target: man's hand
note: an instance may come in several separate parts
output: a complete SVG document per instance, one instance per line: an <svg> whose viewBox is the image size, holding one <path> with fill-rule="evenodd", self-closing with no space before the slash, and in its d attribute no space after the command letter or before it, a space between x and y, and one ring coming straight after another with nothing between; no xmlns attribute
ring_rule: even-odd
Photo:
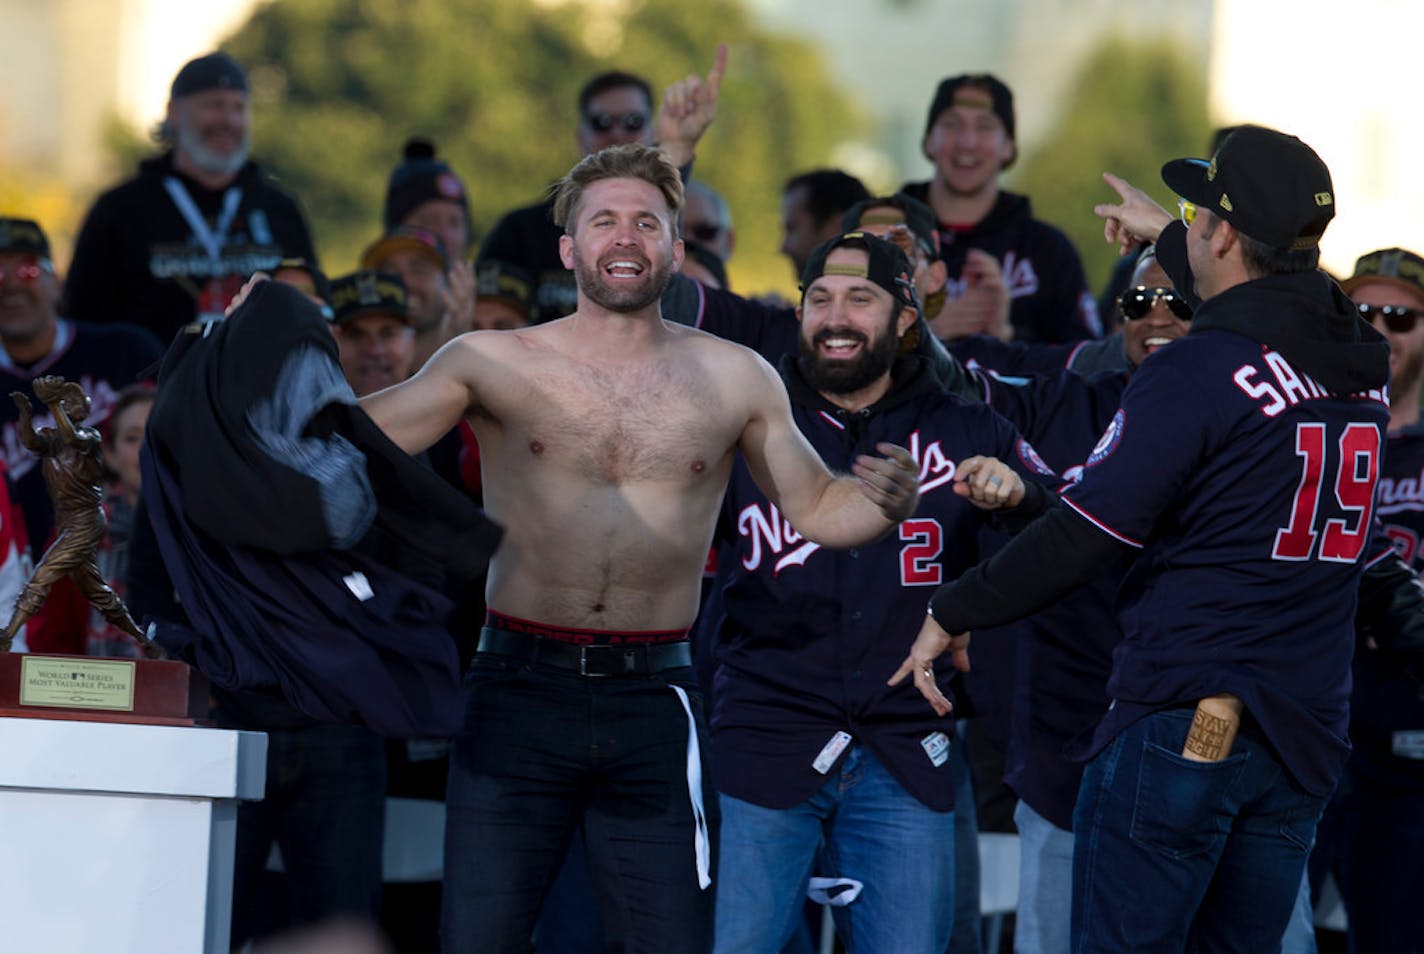
<svg viewBox="0 0 1424 954"><path fill-rule="evenodd" d="M882 442L875 447L884 457L859 455L851 467L852 473L859 479L862 492L881 509L887 519L897 523L912 515L918 503L919 485L918 467L908 451L896 445Z"/></svg>
<svg viewBox="0 0 1424 954"><path fill-rule="evenodd" d="M988 334L1006 341L1012 339L1012 327L1009 320L1010 300L999 261L992 255L980 249L968 249L962 272L964 291L961 297L948 299L938 314L930 320L931 329L941 340L953 340L973 335Z"/></svg>
<svg viewBox="0 0 1424 954"><path fill-rule="evenodd" d="M991 510L1016 507L1022 500L1026 491L1022 478L1006 464L993 457L975 456L960 462L956 470L952 486L955 493L966 498L975 506L984 510Z"/></svg>
<svg viewBox="0 0 1424 954"><path fill-rule="evenodd" d="M909 654L886 684L893 686L898 685L908 675L913 674L915 686L927 700L937 715L943 716L952 712L952 705L939 688L934 676L933 663L946 649L950 650L952 665L959 671L966 672L970 670L968 651L971 635L967 632L952 636L939 626L932 617L927 616Z"/></svg>
<svg viewBox="0 0 1424 954"><path fill-rule="evenodd" d="M477 297L473 262L467 261L458 261L452 264L447 274L446 288L441 292L444 307L450 321L447 334L452 338L473 329Z"/></svg>
<svg viewBox="0 0 1424 954"><path fill-rule="evenodd" d="M244 302L253 289L262 282L267 281L271 278L267 273L258 271L248 279L226 307L224 311L224 317L230 317Z"/></svg>
<svg viewBox="0 0 1424 954"><path fill-rule="evenodd" d="M966 284L964 298L978 321L982 322L982 333L1007 341L1012 339L1013 331L1010 321L1010 297L1004 279L1000 262L996 257L982 250L971 248L967 252L962 274Z"/></svg>
<svg viewBox="0 0 1424 954"><path fill-rule="evenodd" d="M714 65L705 79L693 74L665 89L656 120L655 135L658 143L677 167L681 168L693 160L697 144L715 119L718 98L727 63L727 46L721 43L717 49Z"/></svg>
<svg viewBox="0 0 1424 954"><path fill-rule="evenodd" d="M1104 238L1110 244L1117 244L1123 256L1139 242L1155 243L1163 229L1175 218L1144 192L1112 173L1103 173L1103 180L1120 195L1121 202L1116 204L1099 204L1094 207L1094 213L1104 219Z"/></svg>
<svg viewBox="0 0 1424 954"><path fill-rule="evenodd" d="M914 263L917 251L916 239L907 226L903 224L890 225L888 229L883 235L882 239L900 248L909 262Z"/></svg>

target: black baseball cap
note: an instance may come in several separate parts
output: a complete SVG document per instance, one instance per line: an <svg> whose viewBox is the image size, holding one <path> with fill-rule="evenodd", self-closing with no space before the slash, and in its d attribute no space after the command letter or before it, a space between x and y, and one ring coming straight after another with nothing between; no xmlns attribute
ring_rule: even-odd
<svg viewBox="0 0 1424 954"><path fill-rule="evenodd" d="M191 60L182 67L172 83L169 97L175 99L189 95L214 89L228 89L248 93L248 81L244 70L230 55L219 51Z"/></svg>
<svg viewBox="0 0 1424 954"><path fill-rule="evenodd" d="M331 301L334 314L333 320L337 325L364 315L388 315L410 325L411 320L407 310L406 287L397 275L371 270L362 270L331 280Z"/></svg>
<svg viewBox="0 0 1424 954"><path fill-rule="evenodd" d="M910 263L902 250L892 243L863 231L851 231L824 242L811 252L801 278L801 288L803 299L807 290L816 279L827 274L849 275L867 278L890 294L899 304L913 307L919 310L920 306L912 284ZM866 266L826 265L830 254L838 248L852 248L867 251L868 259Z"/></svg>
<svg viewBox="0 0 1424 954"><path fill-rule="evenodd" d="M50 245L44 232L36 221L28 219L8 217L0 217L0 252L29 254L48 260L51 256Z"/></svg>
<svg viewBox="0 0 1424 954"><path fill-rule="evenodd" d="M963 74L943 79L937 88L928 113L924 135L928 135L942 112L955 104L957 96L963 89L981 91L988 96L990 110L1001 120L1009 139L1015 139L1015 116L1012 92L1006 84L991 73ZM972 105L983 105L976 96Z"/></svg>
<svg viewBox="0 0 1424 954"><path fill-rule="evenodd" d="M857 230L866 225L891 224L903 224L920 242L930 256L934 256L935 240L938 226L933 212L927 205L904 193L898 193L893 195L874 197L858 202L844 213L841 223L842 229L847 232ZM897 209L902 214L897 218L893 213L880 210Z"/></svg>
<svg viewBox="0 0 1424 954"><path fill-rule="evenodd" d="M1261 126L1243 125L1225 137L1212 159L1182 158L1164 164L1161 178L1176 194L1223 219L1248 237L1279 249L1300 250L1315 248L1335 212L1333 185L1329 170L1313 149L1294 136Z"/></svg>

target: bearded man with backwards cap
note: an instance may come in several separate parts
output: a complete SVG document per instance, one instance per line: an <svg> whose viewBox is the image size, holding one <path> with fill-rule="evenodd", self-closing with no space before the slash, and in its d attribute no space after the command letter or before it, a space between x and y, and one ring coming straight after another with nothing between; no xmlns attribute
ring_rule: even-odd
<svg viewBox="0 0 1424 954"><path fill-rule="evenodd" d="M217 52L189 61L174 78L165 119L156 134L169 150L140 164L138 175L98 197L79 233L66 285L68 316L96 322L127 321L153 331L165 345L188 322L217 320L245 280L257 271L271 272L283 259L298 258L317 263L308 227L294 199L271 182L249 158L250 112L247 77L241 66L227 54Z"/></svg>
<svg viewBox="0 0 1424 954"><path fill-rule="evenodd" d="M1189 333L1139 367L1077 484L1064 491L1063 502L994 556L935 593L919 637L892 683L910 674L936 710L946 702L922 670L947 648L966 665L970 630L1001 623L1049 605L1117 556L1135 557L1117 597L1123 636L1107 688L1112 702L1081 753L1087 765L1074 815L1073 950L1279 950L1320 813L1346 761L1350 661L1355 644L1356 592L1367 563L1387 560L1369 534L1387 421L1388 345L1318 267L1318 241L1336 208L1329 170L1306 143L1273 130L1245 126L1224 140L1213 160L1176 160L1163 167L1163 179L1183 200L1183 223L1116 176L1105 176L1122 201L1096 207L1112 242L1152 241L1175 288L1200 301Z"/></svg>
<svg viewBox="0 0 1424 954"><path fill-rule="evenodd" d="M971 564L986 510L1013 508L1011 519L1025 522L1048 505L1053 494L1035 480L1053 476L1033 449L991 409L947 395L924 357L898 347L920 317L908 259L898 247L864 232L849 232L814 249L803 275L798 352L780 365L796 425L829 467L841 467L879 442L905 441L920 461L921 499L916 514L895 533L847 552L826 549L782 532L782 518L741 461L735 466L722 509L732 571L723 592L713 724L722 817L721 869L735 874L717 889L717 954L778 953L794 930L818 850L830 874L856 890L835 904L837 927L851 950L944 953L955 919L953 721L925 710L909 687L887 692L883 684L922 617L926 597L940 580ZM947 683L954 670L943 664L934 677Z"/></svg>

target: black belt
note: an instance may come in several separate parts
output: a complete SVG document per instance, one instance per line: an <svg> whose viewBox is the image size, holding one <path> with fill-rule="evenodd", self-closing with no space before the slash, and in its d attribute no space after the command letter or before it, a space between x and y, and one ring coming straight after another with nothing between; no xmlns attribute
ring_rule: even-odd
<svg viewBox="0 0 1424 954"><path fill-rule="evenodd" d="M482 629L477 649L477 653L491 653L574 672L590 677L644 675L692 666L690 643L686 640L654 644L582 645L486 627Z"/></svg>

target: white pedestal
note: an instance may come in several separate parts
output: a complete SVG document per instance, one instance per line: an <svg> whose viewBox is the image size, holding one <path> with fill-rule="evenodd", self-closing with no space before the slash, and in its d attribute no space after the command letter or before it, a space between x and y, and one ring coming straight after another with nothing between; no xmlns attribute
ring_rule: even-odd
<svg viewBox="0 0 1424 954"><path fill-rule="evenodd" d="M0 717L0 950L76 954L169 954L228 954L230 929L236 800L263 797L267 738L263 733L194 728Z"/></svg>

